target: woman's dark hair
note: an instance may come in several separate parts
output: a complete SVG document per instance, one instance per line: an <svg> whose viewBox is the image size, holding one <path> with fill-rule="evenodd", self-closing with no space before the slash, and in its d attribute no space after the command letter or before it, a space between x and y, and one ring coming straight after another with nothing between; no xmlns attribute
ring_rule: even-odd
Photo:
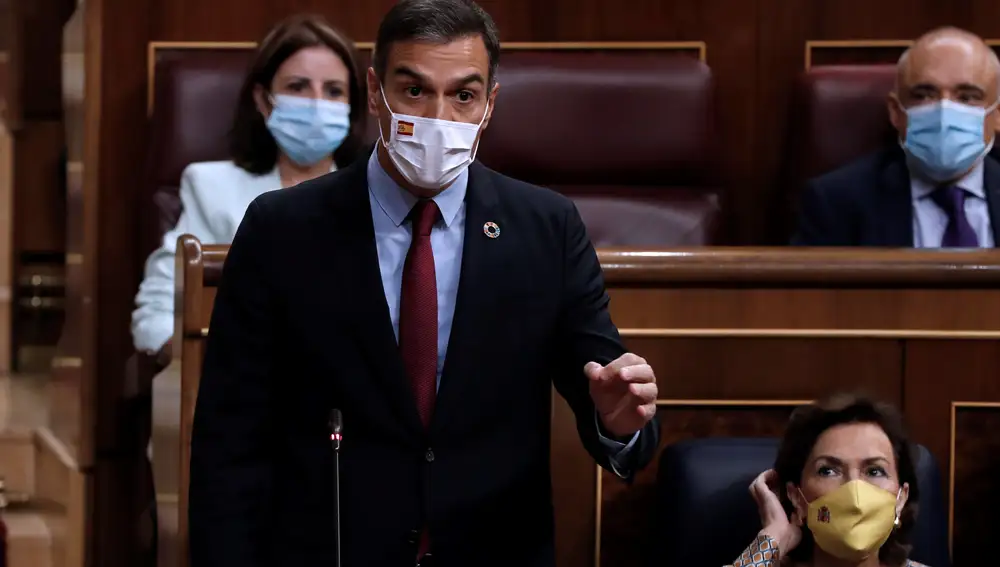
<svg viewBox="0 0 1000 567"><path fill-rule="evenodd" d="M286 19L272 28L259 45L253 62L241 88L229 139L231 157L238 166L251 173L264 174L274 169L278 155L278 146L267 128L265 119L259 112L254 95L257 85L269 91L278 68L289 58L302 49L320 46L329 48L342 59L349 72L350 129L343 143L334 152L334 160L339 167L347 166L355 160L362 149L365 130L366 104L364 90L353 42L318 15L297 15Z"/></svg>
<svg viewBox="0 0 1000 567"><path fill-rule="evenodd" d="M918 510L919 494L914 457L915 452L909 440L901 415L893 406L875 401L867 396L854 394L838 394L814 404L798 408L793 412L777 456L775 466L779 481L780 498L787 512L791 513L794 509L785 489L788 482L801 487L803 472L813 448L819 437L827 430L838 425L856 423L869 423L879 426L886 434L892 446L897 469L899 486L909 483L908 499L900 515L900 524L891 534L879 551L880 560L891 567L902 567L906 563L911 547L909 541ZM788 555L797 562L809 561L813 553L814 541L809 530L803 527L802 542Z"/></svg>

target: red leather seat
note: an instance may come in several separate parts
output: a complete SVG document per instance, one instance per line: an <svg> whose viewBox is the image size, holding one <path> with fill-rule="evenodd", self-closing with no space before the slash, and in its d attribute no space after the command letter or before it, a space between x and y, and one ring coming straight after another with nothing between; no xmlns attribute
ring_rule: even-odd
<svg viewBox="0 0 1000 567"><path fill-rule="evenodd" d="M714 174L717 143L712 73L705 63L667 51L552 51L510 51L503 54L498 75L500 87L498 104L482 142L478 157L484 164L507 175L562 192L575 200L596 246L703 245L716 242L719 229L721 190Z"/></svg>
<svg viewBox="0 0 1000 567"><path fill-rule="evenodd" d="M721 192L714 173L716 139L711 70L702 63L666 50L543 50L506 50L499 71L501 98L477 158L502 173L563 192L575 199L596 245L698 245L715 243L719 227ZM227 159L227 134L234 111L237 94L252 56L250 49L162 49L155 52L154 93L146 187L142 217L142 251L146 255L156 247L163 232L175 224L181 210L177 194L181 172L191 162ZM369 121L371 141L377 138L377 125ZM369 53L363 53L361 64L367 68Z"/></svg>
<svg viewBox="0 0 1000 567"><path fill-rule="evenodd" d="M894 87L896 73L895 65L838 65L814 67L801 76L796 88L789 142L788 162L798 180L802 181L840 167L868 153L895 142L896 133L889 121L886 98Z"/></svg>
<svg viewBox="0 0 1000 567"><path fill-rule="evenodd" d="M143 200L143 223L141 233L143 253L147 254L157 247L162 234L174 226L181 212L178 194L181 172L192 162L228 159L228 133L236 107L237 96L252 58L252 51L244 49L169 49L157 51L154 70L153 100L145 185L147 193Z"/></svg>

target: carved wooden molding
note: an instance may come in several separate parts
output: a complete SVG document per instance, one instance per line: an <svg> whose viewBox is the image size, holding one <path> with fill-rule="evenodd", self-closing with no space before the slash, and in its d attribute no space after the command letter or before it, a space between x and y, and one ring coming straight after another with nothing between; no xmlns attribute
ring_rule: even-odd
<svg viewBox="0 0 1000 567"><path fill-rule="evenodd" d="M956 447L958 436L957 421L961 412L981 410L1000 412L1000 402L985 402L953 401L951 405L950 426L949 459L948 513L948 541L950 551L954 554L955 499L956 493L956 456ZM980 435L990 435L990 432L980 431Z"/></svg>
<svg viewBox="0 0 1000 567"><path fill-rule="evenodd" d="M807 40L805 44L804 65L806 71L811 69L814 58L814 51L824 49L890 49L897 48L901 52L912 45L914 40L904 39L894 40ZM986 39L986 44L995 49L1000 48L1000 39Z"/></svg>

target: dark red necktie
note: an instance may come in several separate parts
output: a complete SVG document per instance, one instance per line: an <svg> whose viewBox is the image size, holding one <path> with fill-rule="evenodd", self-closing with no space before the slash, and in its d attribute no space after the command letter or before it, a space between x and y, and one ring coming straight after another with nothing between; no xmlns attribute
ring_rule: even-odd
<svg viewBox="0 0 1000 567"><path fill-rule="evenodd" d="M400 298L399 333L399 348L421 420L425 428L429 426L435 403L438 351L437 347L438 333L438 308L435 269L431 240L432 228L439 216L439 209L432 200L424 200L417 203L411 212L412 240L404 265ZM425 528L421 533L417 559L422 558L430 548L428 532Z"/></svg>
<svg viewBox="0 0 1000 567"><path fill-rule="evenodd" d="M978 237L971 225L965 212L965 201L968 195L964 190L957 186L951 185L937 188L931 195L932 200L948 215L948 223L942 239L941 248L975 248L979 246Z"/></svg>

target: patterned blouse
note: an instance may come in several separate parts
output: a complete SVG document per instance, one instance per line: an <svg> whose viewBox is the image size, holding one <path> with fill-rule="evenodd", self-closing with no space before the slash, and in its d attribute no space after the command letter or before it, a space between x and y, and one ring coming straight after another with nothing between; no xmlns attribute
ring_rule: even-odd
<svg viewBox="0 0 1000 567"><path fill-rule="evenodd" d="M780 556L777 543L774 539L767 535L759 534L755 540L732 564L724 567L778 567L780 563ZM908 561L906 567L926 567L925 565L912 561Z"/></svg>

